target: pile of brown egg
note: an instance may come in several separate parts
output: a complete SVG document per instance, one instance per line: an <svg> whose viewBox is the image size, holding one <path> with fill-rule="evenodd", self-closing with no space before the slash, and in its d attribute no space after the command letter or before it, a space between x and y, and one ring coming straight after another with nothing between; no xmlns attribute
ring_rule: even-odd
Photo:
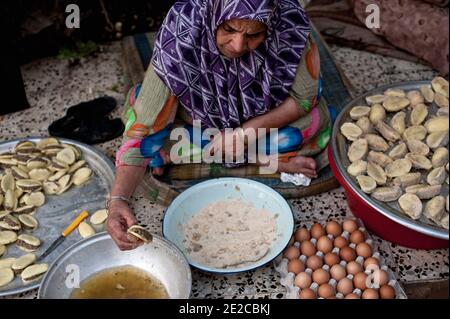
<svg viewBox="0 0 450 319"><path fill-rule="evenodd" d="M303 227L296 230L289 246L283 253L283 257L288 260L287 272L295 274L294 285L299 288L299 299L314 299L318 298L333 299L337 298L344 299L393 299L397 296L394 287L395 280L391 280L386 266L380 265L379 253L374 253L371 240L365 237L364 228L360 228L355 220L347 219L341 224L333 220L328 222L325 227L318 223L313 224L310 229Z"/></svg>

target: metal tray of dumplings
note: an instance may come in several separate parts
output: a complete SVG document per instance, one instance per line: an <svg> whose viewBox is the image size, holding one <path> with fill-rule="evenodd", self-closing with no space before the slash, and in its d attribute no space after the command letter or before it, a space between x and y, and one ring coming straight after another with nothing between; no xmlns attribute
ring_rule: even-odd
<svg viewBox="0 0 450 319"><path fill-rule="evenodd" d="M354 178L348 174L346 169L350 164L347 155L349 144L339 130L342 124L351 120L349 113L352 108L357 105L366 105L365 97L373 95L380 94L389 89L400 89L406 91L419 90L421 85L430 85L430 81L409 81L411 82L400 83L387 85L370 91L349 103L339 115L335 123L333 130L333 137L331 144L334 159L339 170L345 180L352 190L373 207L379 211L383 211L385 215L398 223L416 231L430 236L446 240L449 240L449 231L429 220L423 216L417 220L413 220L402 212L397 202L384 203L376 200L362 191ZM442 188L441 195L446 196L449 194L449 187L445 182ZM433 114L439 107L433 103L429 108ZM422 179L427 177L423 174Z"/></svg>
<svg viewBox="0 0 450 319"><path fill-rule="evenodd" d="M82 153L82 159L86 160L93 173L92 178L86 183L78 187L73 185L67 192L60 195L46 195L46 203L38 209L34 217L39 221L39 228L29 234L38 237L41 241L41 247L33 253L38 257L57 239L64 230L83 210L87 210L91 214L97 210L104 208L106 198L111 188L114 178L114 166L111 160L101 152L93 147L76 141L62 138L57 139L62 143L73 144L79 148ZM42 279L26 285L23 283L19 275L8 285L0 288L0 297L22 293L35 289L39 287ZM43 260L38 262L50 264L69 247L82 239L78 232L74 230L59 247ZM36 137L31 137L1 142L0 143L0 153L6 152L13 148L19 141L28 140L33 142L37 142L42 138ZM0 258L17 257L27 254L20 250L13 244L7 246L7 253ZM97 232L104 229L98 228Z"/></svg>

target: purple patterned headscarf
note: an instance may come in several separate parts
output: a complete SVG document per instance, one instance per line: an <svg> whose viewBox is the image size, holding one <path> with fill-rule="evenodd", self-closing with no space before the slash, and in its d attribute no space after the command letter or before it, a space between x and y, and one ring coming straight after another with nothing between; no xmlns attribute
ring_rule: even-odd
<svg viewBox="0 0 450 319"><path fill-rule="evenodd" d="M281 103L287 97L294 80L310 29L309 19L297 0L179 0L173 6L165 19L157 37L153 59L154 70L177 98L194 120L202 120L202 127L233 128L240 126L242 122L259 115L264 114ZM217 48L215 34L219 25L228 20L237 19L257 20L267 25L267 35L263 43L256 49L239 58L230 59L222 55Z"/></svg>

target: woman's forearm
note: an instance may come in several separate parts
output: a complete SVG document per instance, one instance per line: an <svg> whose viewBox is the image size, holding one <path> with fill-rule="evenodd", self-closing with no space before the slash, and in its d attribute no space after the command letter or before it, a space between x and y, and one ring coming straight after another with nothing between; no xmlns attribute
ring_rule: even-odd
<svg viewBox="0 0 450 319"><path fill-rule="evenodd" d="M130 198L133 194L136 188L139 184L145 172L146 168L138 166L121 166L116 169L116 174L114 183L111 194L113 196L124 196Z"/></svg>
<svg viewBox="0 0 450 319"><path fill-rule="evenodd" d="M299 119L303 114L301 110L298 106L296 101L292 98L288 97L283 103L276 108L269 112L263 115L254 118L244 123L242 128L245 130L250 129L258 129L265 128L267 134L271 128L280 128L286 126L295 121ZM262 131L258 133L258 137L265 135Z"/></svg>

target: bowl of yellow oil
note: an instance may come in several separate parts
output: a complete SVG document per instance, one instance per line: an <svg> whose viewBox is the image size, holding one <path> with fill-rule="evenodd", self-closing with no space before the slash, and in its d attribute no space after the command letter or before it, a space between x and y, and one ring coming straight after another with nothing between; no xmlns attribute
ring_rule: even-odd
<svg viewBox="0 0 450 319"><path fill-rule="evenodd" d="M191 271L188 262L178 248L168 241L155 235L152 242L129 251L120 251L107 233L99 233L72 246L56 259L44 277L38 292L38 298L43 299L186 299L190 296L192 281Z"/></svg>

